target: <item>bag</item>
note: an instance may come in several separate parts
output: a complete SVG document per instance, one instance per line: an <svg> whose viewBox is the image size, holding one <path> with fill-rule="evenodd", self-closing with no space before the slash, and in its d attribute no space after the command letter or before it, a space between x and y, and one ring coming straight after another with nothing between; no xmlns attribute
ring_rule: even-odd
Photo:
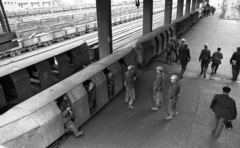
<svg viewBox="0 0 240 148"><path fill-rule="evenodd" d="M228 120L226 121L225 122L225 127L228 129L232 129L233 127L232 122Z"/></svg>
<svg viewBox="0 0 240 148"><path fill-rule="evenodd" d="M236 60L232 60L232 65L236 65L237 61Z"/></svg>

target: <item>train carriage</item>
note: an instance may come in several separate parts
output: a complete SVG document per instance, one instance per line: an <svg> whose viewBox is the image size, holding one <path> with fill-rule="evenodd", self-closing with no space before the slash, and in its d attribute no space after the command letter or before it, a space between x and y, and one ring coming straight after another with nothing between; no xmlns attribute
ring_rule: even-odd
<svg viewBox="0 0 240 148"><path fill-rule="evenodd" d="M52 45L52 41L54 40L53 33L51 32L47 32L49 33L44 33L36 35L37 38L38 36L39 44L38 42L39 46L40 46L44 45L42 46L48 46Z"/></svg>
<svg viewBox="0 0 240 148"><path fill-rule="evenodd" d="M67 27L62 29L65 30L65 34L66 34L65 38L74 38L77 32L77 31L75 27Z"/></svg>
<svg viewBox="0 0 240 148"><path fill-rule="evenodd" d="M27 50L29 51L36 50L39 42L37 37L34 37L29 39L27 38L24 39L18 42L21 43L23 48L21 48L23 49L19 52Z"/></svg>
<svg viewBox="0 0 240 148"><path fill-rule="evenodd" d="M75 26L77 34L75 35L84 35L86 31L87 27L86 29L86 25L77 25L79 26Z"/></svg>
<svg viewBox="0 0 240 148"><path fill-rule="evenodd" d="M65 30L61 29L57 29L59 30L54 30L52 31L54 39L53 41L55 41L59 42L64 41L66 34Z"/></svg>

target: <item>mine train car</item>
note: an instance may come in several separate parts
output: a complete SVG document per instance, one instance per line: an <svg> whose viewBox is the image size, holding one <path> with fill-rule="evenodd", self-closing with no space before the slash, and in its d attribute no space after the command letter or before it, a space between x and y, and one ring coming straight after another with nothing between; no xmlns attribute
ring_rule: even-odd
<svg viewBox="0 0 240 148"><path fill-rule="evenodd" d="M21 54L22 52L35 50L40 47L42 46L46 47L52 45L52 43L65 41L64 40L66 39L73 38L76 36L83 35L86 33L90 33L97 30L98 29L96 21L86 20L79 20L81 21L77 21L70 23L60 23L50 26L37 28L29 29L18 31L17 32L19 46L20 47L9 50L2 52L0 52L0 59L9 56L13 57ZM133 20L137 18L141 18L143 14L141 11L140 13L136 13L136 15L131 15L131 19L128 13L128 15L119 16L112 19L113 20L112 24L113 26L115 25L124 23Z"/></svg>
<svg viewBox="0 0 240 148"><path fill-rule="evenodd" d="M85 5L76 5L70 6L72 5L61 7L53 7L45 8L33 9L29 9L29 10L14 12L16 11L6 11L6 14L8 18L19 17L29 16L36 15L46 14L51 13L55 13L69 11L73 11L85 9L92 9L96 8L96 4L87 4ZM120 6L129 5L133 5L133 3L112 3L112 6Z"/></svg>
<svg viewBox="0 0 240 148"><path fill-rule="evenodd" d="M93 17L97 14L94 12L90 12L87 14L80 14L76 16L76 15L77 14L58 17L54 19L53 18L49 18L38 21L31 21L17 24L17 26L23 28L27 28L25 27L31 28L31 26L35 26L35 28L22 30L17 31L18 39L19 43L19 47L9 50L2 52L0 52L0 59L1 59L8 56L14 57L12 56L20 55L22 52L35 50L39 47L44 46L49 46L53 44L51 43L64 41L65 39L72 38L79 35L84 35L85 33L89 33L97 30L98 29L96 21L90 22L93 20L87 20L89 19L82 20L82 19L87 16L85 15ZM120 24L137 19L143 17L143 12L140 12L136 13L117 16L112 18L112 26L114 26ZM70 22L61 23L60 20L68 20L68 21L72 19L72 16L81 19L79 20L74 20ZM165 11L162 9L158 9L158 11L154 11L154 15L155 14ZM119 8L119 10L124 11L130 8L126 7L121 7L123 8ZM43 27L42 28L40 24L49 24L49 26ZM33 37L29 37L34 33L37 34ZM80 23L81 25L78 24Z"/></svg>
<svg viewBox="0 0 240 148"><path fill-rule="evenodd" d="M12 31L14 31L26 29L33 28L37 28L48 25L52 25L56 23L71 22L77 19L89 19L90 17L94 19L96 19L96 10L94 11L95 10L83 13L78 12L80 13L67 14L61 15L63 16L55 17L43 18L43 19L20 22L15 24L10 24L10 27ZM134 6L120 6L116 8L112 8L112 14L114 15L118 15L123 13L136 12L137 8ZM18 13L18 15L21 15L23 13ZM141 12L142 8L139 8L140 10ZM1 33L3 31L1 30L0 30ZM34 13L36 12L35 10ZM11 14L12 16L12 13Z"/></svg>
<svg viewBox="0 0 240 148"><path fill-rule="evenodd" d="M4 145L8 147L21 148L46 148L66 133L64 125L59 103L66 94L70 100L71 108L75 117L74 122L77 127L81 126L95 114L120 92L124 88L123 83L123 77L128 65L134 65L136 73L144 67L157 55L161 54L166 48L166 44L171 36L179 36L183 33L182 30L187 29L199 20L200 13L196 11L177 20L171 24L162 26L154 30L150 33L140 38L134 48L131 47L119 50L94 63L90 64L89 59L86 59L86 54L89 49L85 43L78 44L69 49L70 45L59 46L59 49L47 54L39 54L34 58L33 65L29 60L33 59L19 61L16 66L20 70L11 72L5 76L0 78L0 101L2 105L15 100L11 98L18 96L18 103L9 110L0 116L0 144ZM94 101L90 99L91 93L87 88L91 81L95 84L94 91L95 89ZM87 67L83 66L84 61L88 61ZM108 77L111 72L113 77ZM12 93L14 96L8 96ZM6 71L3 69L2 74ZM13 89L19 89L14 91ZM94 105L89 105L94 103Z"/></svg>
<svg viewBox="0 0 240 148"><path fill-rule="evenodd" d="M73 38L76 36L81 35L95 31L98 29L96 20L95 22L96 16L96 12L89 12L85 14L82 13L70 15L55 17L57 18L47 18L39 20L24 22L19 23L16 25L12 25L12 27L10 23L11 28L20 28L23 30L18 30L17 32L19 47L11 49L6 51L0 52L0 59L9 56L14 57L12 56L20 55L22 52L35 50L41 46L49 46L55 42L59 42L63 41L68 38ZM113 9L115 11L120 14L127 11L133 13L122 15L116 16L112 18L112 25L114 26L120 24L140 18L143 16L143 12L135 12L131 10L136 7L130 6L118 7L117 10ZM162 12L164 11L159 9L158 13ZM29 36L34 35L31 37ZM88 17L88 19L85 18Z"/></svg>

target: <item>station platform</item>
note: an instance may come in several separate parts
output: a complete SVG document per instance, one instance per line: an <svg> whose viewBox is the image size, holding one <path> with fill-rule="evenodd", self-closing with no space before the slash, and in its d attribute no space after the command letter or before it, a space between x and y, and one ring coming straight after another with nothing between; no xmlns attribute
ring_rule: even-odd
<svg viewBox="0 0 240 148"><path fill-rule="evenodd" d="M209 106L214 94L222 94L222 87L226 85L232 88L230 96L235 99L238 111L240 110L240 102L239 98L240 94L240 87L239 82L231 82L231 66L229 61L232 54L236 50L236 46L240 44L239 40L240 36L240 23L234 20L224 20L220 19L220 11L213 15L203 18L186 33L182 36L189 44L191 55L191 60L183 77L180 81L181 85L181 96L177 106L178 115L172 120L166 120L168 99L167 95L170 85L170 75L175 74L180 75L180 65L176 63L169 65L165 64L165 54L157 57L144 69L141 75L137 78L135 90L136 95L136 99L134 103L135 110L130 110L124 102L125 96L125 90L123 91L110 102L100 111L79 129L85 131L81 137L76 138L71 134L67 139L59 148L239 148L240 142L240 117L233 121L233 130L224 129L218 139L212 137L211 132L214 115ZM206 79L199 75L200 71L200 64L198 58L205 43L207 42L212 53L216 51L217 47L222 47L222 52L224 57L216 75L210 76L211 70L209 66ZM153 81L156 74L155 68L160 65L164 68L165 78L164 101L163 107L157 111L152 111L153 103L153 95L151 90Z"/></svg>

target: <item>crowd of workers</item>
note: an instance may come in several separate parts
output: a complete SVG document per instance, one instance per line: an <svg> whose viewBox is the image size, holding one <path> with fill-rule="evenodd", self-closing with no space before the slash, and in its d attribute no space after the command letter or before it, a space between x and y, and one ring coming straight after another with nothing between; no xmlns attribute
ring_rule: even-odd
<svg viewBox="0 0 240 148"><path fill-rule="evenodd" d="M202 8L204 8L203 13L204 16L208 17L210 14L211 16L211 12L213 16L216 10L216 8L212 6L208 5L210 4L208 3Z"/></svg>
<svg viewBox="0 0 240 148"><path fill-rule="evenodd" d="M176 37L172 37L167 44L166 49L167 54L166 59L166 63L171 65L174 62L181 65L181 69L180 76L174 75L170 76L171 83L172 83L168 92L168 100L168 115L165 119L169 120L173 119L177 115L176 109L176 105L180 97L180 93L181 85L178 81L182 78L187 66L187 65L191 58L190 51L188 44L185 39L178 40ZM224 125L230 121L236 119L237 114L235 101L231 98L228 95L231 90L232 89L226 86L223 89L223 94L219 95L215 95L210 106L210 108L214 111L216 116L215 119L214 127L212 132L215 137L219 137L220 134ZM211 52L208 48L208 44L205 44L200 54L199 59L201 63L201 74L205 78L209 63L212 62L211 67L212 70L211 75L216 74L219 66L223 58L223 54L221 53L221 49L219 46L217 49L211 56ZM152 93L153 91L153 99L155 103L151 109L155 111L159 110L163 105L163 95L165 75L163 71L163 67L157 65L156 70L156 76L153 82ZM63 122L67 131L72 131L76 137L77 137L83 134L83 132L78 130L74 122L74 117L71 105L69 102L69 98L66 94L59 106L62 112ZM136 75L135 67L132 65L128 65L127 70L124 76L124 85L126 88L126 94L125 101L130 109L135 109L133 105L135 100L135 96L134 83L138 75ZM232 75L233 73L232 81L236 81L239 73L240 65L240 47L237 47L237 51L233 53L229 63L232 65ZM89 97L89 107L91 112L96 106L96 94L95 85L91 80L86 87L87 92ZM107 69L104 71L107 77L108 85L108 95L113 97L113 75L109 69ZM230 110L224 110L223 107L228 107Z"/></svg>
<svg viewBox="0 0 240 148"><path fill-rule="evenodd" d="M166 63L171 65L174 61L181 64L181 68L180 77L176 75L172 75L170 78L172 84L171 85L167 95L168 97L168 115L165 119L169 120L173 119L177 114L176 110L176 106L179 99L180 95L181 84L179 83L179 79L183 78L184 71L186 70L187 65L191 58L190 54L190 50L187 43L184 38L180 41L175 37L170 38L166 48ZM228 95L232 89L225 85L222 90L223 90L223 94L218 94L214 96L212 101L210 107L215 114L215 121L213 127L212 133L216 138L219 137L224 125L231 128L231 120L236 119L237 113L236 105L234 100ZM209 63L212 62L211 66L212 70L211 75L216 74L218 68L221 63L221 59L223 58L223 54L221 53L221 49L219 46L216 50L211 57L211 52L208 48L208 44L205 44L200 54L199 59L201 63L201 71L200 75L206 76L206 72L208 68ZM161 66L157 66L156 69L156 76L153 82L153 89L152 87L153 94L153 98L155 105L151 109L155 111L159 110L163 104L163 97L164 83L165 75ZM126 96L125 101L130 109L134 109L133 104L135 99L134 82L136 78L133 65L129 65L127 70L125 74L125 78ZM232 80L236 82L239 71L240 65L240 47L237 47L237 51L233 53L230 62L232 65L233 76Z"/></svg>

